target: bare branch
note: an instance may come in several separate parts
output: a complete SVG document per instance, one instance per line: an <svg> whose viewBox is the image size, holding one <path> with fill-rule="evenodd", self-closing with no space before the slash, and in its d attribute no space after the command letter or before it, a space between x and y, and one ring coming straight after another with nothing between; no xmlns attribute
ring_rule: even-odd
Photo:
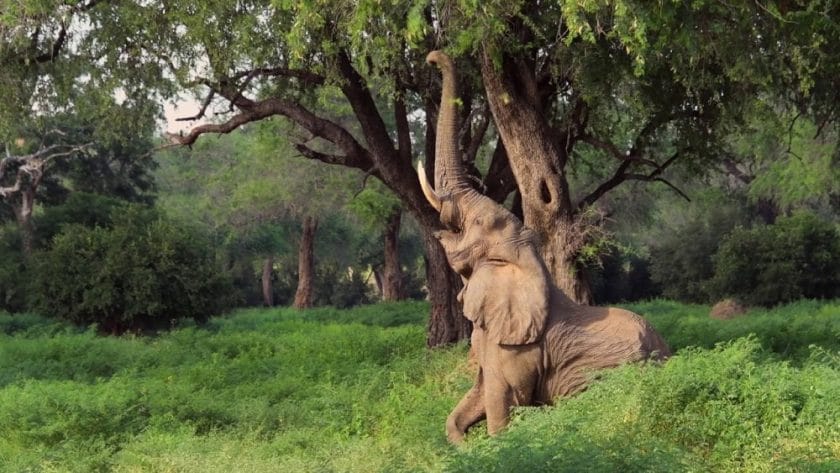
<svg viewBox="0 0 840 473"><path fill-rule="evenodd" d="M57 158L71 155L84 150L92 146L92 143L86 143L81 145L68 145L60 144L43 147L34 153L18 156L11 155L7 146L7 156L0 161L0 180L4 177L10 165L17 164L19 165L16 176L15 183L11 186L0 187L0 196L7 198L16 193L21 191L23 178L24 174L28 176L32 179L32 183L31 187L35 188L39 185L44 173L44 168L52 161Z"/></svg>
<svg viewBox="0 0 840 473"><path fill-rule="evenodd" d="M489 104L486 104L482 113L481 118L477 126L469 144L464 154L464 161L471 163L474 163L479 149L483 141L489 127L490 119L489 120L490 115Z"/></svg>
<svg viewBox="0 0 840 473"><path fill-rule="evenodd" d="M223 123L213 124L205 124L195 127L187 134L183 136L169 134L168 138L174 143L187 146L192 145L201 135L209 133L218 134L227 134L245 124L273 116L278 115L287 117L316 137L321 138L334 144L343 152L343 156L319 153L315 158L334 164L340 164L361 169L369 169L373 164L369 153L346 129L327 119L317 116L298 103L276 98L270 98L253 104ZM308 157L316 151L297 150ZM166 145L160 149L170 146Z"/></svg>
<svg viewBox="0 0 840 473"><path fill-rule="evenodd" d="M588 133L584 133L578 138L582 141L592 146L606 151L617 159L624 161L632 161L647 165L654 167L658 167L658 164L654 161L642 158L639 155L639 150L635 147L626 152L622 152L616 145L608 141L599 139Z"/></svg>
<svg viewBox="0 0 840 473"><path fill-rule="evenodd" d="M209 93L204 100L201 107L199 111L196 115L188 117L181 117L176 119L176 121L192 121L200 119L205 115L206 110L211 102L215 95L215 90L211 89Z"/></svg>
<svg viewBox="0 0 840 473"><path fill-rule="evenodd" d="M646 175L629 174L625 177L629 180L651 181L656 182L661 182L665 184L673 190L679 195L687 201L691 203L691 199L681 190L673 184L665 179L660 177L653 177Z"/></svg>
<svg viewBox="0 0 840 473"><path fill-rule="evenodd" d="M593 192L581 199L577 209L583 209L591 205L599 199L605 194L627 180L656 181L665 183L683 197L690 201L686 195L672 184L659 176L678 158L681 152L677 151L661 165L655 164L656 168L647 175L626 173L627 171L636 161L627 160L623 161L616 170L612 177L597 187Z"/></svg>

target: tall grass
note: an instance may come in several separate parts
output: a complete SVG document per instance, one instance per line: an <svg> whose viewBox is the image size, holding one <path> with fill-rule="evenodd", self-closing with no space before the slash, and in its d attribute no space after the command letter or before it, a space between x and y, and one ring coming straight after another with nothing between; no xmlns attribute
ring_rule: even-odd
<svg viewBox="0 0 840 473"><path fill-rule="evenodd" d="M424 348L426 304L410 303L365 307L347 311L244 310L199 327L184 327L156 337L102 337L36 316L0 316L0 471L35 471L204 472L379 471L840 471L840 304L807 301L729 321L709 320L706 307L656 301L632 306L655 324L678 352L666 365L629 366L607 372L587 392L549 408L517 409L511 427L496 439L487 437L482 426L470 433L465 447L448 446L442 429L447 414L472 383L464 345L430 352Z"/></svg>

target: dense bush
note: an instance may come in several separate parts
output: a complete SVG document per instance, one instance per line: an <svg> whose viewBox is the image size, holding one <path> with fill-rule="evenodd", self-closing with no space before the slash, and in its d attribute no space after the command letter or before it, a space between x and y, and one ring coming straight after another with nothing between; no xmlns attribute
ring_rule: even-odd
<svg viewBox="0 0 840 473"><path fill-rule="evenodd" d="M45 249L50 247L53 238L67 225L79 225L90 228L101 226L110 226L112 214L126 202L109 197L81 192L72 192L62 204L45 207L43 212L34 218L35 238L35 249ZM32 299L28 296L32 289L29 284L31 279L28 262L22 253L20 233L15 223L9 223L0 227L0 309L15 312L26 311Z"/></svg>
<svg viewBox="0 0 840 473"><path fill-rule="evenodd" d="M714 257L715 273L708 285L709 291L715 298L733 297L747 304L769 306L801 298L828 298L840 296L840 235L833 225L810 214L800 214L790 217L780 218L775 224L758 226L751 229L738 228L727 237Z"/></svg>
<svg viewBox="0 0 840 473"><path fill-rule="evenodd" d="M127 202L111 197L81 192L72 192L62 204L45 208L43 213L35 218L35 223L37 243L39 247L45 248L49 247L53 238L61 232L64 226L75 224L89 228L102 227L110 227L112 223L112 216L116 214L118 209L126 205Z"/></svg>
<svg viewBox="0 0 840 473"><path fill-rule="evenodd" d="M53 241L52 247L33 256L33 287L34 307L41 311L78 324L98 323L101 329L116 333L131 329L168 327L173 321L183 317L203 319L222 310L230 303L230 282L219 269L208 243L200 234L165 218L152 209L132 204L114 212L111 228L99 227L67 226Z"/></svg>

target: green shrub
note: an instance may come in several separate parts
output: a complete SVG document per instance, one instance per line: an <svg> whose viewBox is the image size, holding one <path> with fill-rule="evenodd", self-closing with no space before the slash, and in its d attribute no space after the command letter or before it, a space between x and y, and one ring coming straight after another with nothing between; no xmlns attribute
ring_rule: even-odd
<svg viewBox="0 0 840 473"><path fill-rule="evenodd" d="M132 204L113 213L113 228L88 228L78 225L68 226L54 239L52 247L34 256L33 290L35 307L41 311L78 324L99 324L102 329L119 334L128 329L160 328L169 326L180 317L203 319L224 309L229 302L230 282L217 266L208 243L200 234L159 215L152 209Z"/></svg>
<svg viewBox="0 0 840 473"><path fill-rule="evenodd" d="M833 225L813 215L805 213L780 219L773 225L758 226L751 229L738 228L727 237L714 257L715 275L708 284L709 292L716 298L733 297L749 305L769 306L801 298L830 298L840 296L840 236Z"/></svg>
<svg viewBox="0 0 840 473"><path fill-rule="evenodd" d="M555 407L521 409L516 412L511 428L495 439L482 434L472 435L464 451L451 459L447 470L455 472L506 472L510 471L559 472L649 471L655 472L710 471L754 472L775 471L836 471L840 463L835 455L840 432L836 422L840 415L840 376L836 368L820 363L810 363L797 370L782 362L767 360L757 341L751 338L744 338L716 346L714 350L684 349L662 366L629 366L603 373L600 380L579 396L559 402Z"/></svg>
<svg viewBox="0 0 840 473"><path fill-rule="evenodd" d="M56 206L46 207L43 213L35 219L36 234L38 246L42 248L48 248L53 238L61 232L64 226L75 224L89 228L102 227L110 227L112 223L112 217L117 214L119 209L127 205L125 201L110 197L82 192L72 192L64 203Z"/></svg>

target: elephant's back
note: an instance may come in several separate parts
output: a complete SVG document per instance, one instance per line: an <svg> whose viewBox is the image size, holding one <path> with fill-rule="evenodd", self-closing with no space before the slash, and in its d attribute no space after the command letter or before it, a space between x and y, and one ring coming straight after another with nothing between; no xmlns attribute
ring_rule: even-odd
<svg viewBox="0 0 840 473"><path fill-rule="evenodd" d="M658 359L669 356L671 352L664 340L647 321L637 314L624 309L612 307L581 307L581 312L576 319L580 327L586 332L625 353L633 352L626 361L633 361L653 357Z"/></svg>

